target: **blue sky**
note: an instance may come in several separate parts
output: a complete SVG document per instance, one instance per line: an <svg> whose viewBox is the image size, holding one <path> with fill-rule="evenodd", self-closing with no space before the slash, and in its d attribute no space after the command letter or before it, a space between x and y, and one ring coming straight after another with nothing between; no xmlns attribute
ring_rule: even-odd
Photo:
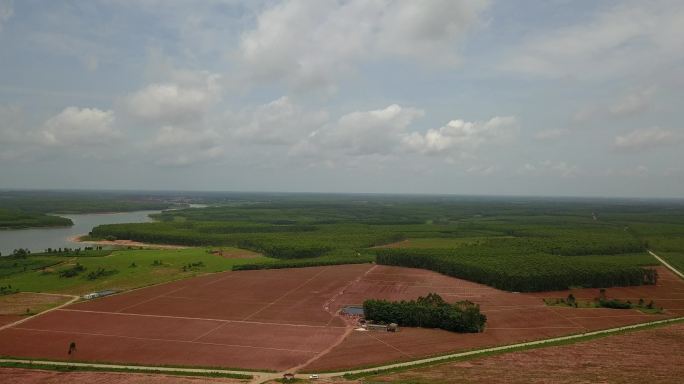
<svg viewBox="0 0 684 384"><path fill-rule="evenodd" d="M72 1L0 0L0 188L82 188L357 192L594 196L680 197L684 195L684 129L681 118L684 78L684 4L679 1L390 1L190 1L144 0Z"/></svg>

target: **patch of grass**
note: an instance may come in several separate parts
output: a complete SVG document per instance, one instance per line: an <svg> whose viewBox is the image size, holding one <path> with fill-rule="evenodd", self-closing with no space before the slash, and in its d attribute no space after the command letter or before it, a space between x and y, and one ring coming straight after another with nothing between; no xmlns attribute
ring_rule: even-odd
<svg viewBox="0 0 684 384"><path fill-rule="evenodd" d="M174 250L154 250L150 249L132 250L115 250L108 256L70 258L71 262L78 263L86 271L78 276L67 278L60 278L58 273L46 273L40 270L21 270L15 273L0 278L0 286L10 285L20 291L80 294L107 289L125 290L194 276L205 273L228 271L235 266L243 264L268 262L273 260L260 256L252 258L234 259L218 257L207 252L202 248L190 248ZM190 263L202 263L203 267L183 270L182 267ZM98 275L96 279L88 279L88 272L106 271ZM162 265L158 266L152 266L155 260L159 261ZM114 270L118 272L113 274L107 273Z"/></svg>
<svg viewBox="0 0 684 384"><path fill-rule="evenodd" d="M172 371L149 369L118 368L116 367L96 367L68 365L58 365L31 363L15 362L0 362L0 367L11 368L22 368L64 372L117 372L147 374L157 374L181 376L198 377L227 378L246 380L250 380L254 376L219 372L194 372Z"/></svg>
<svg viewBox="0 0 684 384"><path fill-rule="evenodd" d="M668 263L675 268L684 274L684 250L681 252L656 252L656 254L662 258Z"/></svg>

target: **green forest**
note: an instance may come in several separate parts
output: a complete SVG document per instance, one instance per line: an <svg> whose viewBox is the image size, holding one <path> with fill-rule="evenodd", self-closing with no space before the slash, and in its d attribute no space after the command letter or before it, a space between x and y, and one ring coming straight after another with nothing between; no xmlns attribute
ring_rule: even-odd
<svg viewBox="0 0 684 384"><path fill-rule="evenodd" d="M434 196L280 194L206 194L182 198L167 196L129 197L129 203L119 195L117 204L129 204L133 201L162 204L202 203L209 207L166 210L152 217L157 221L148 223L102 225L92 229L88 239L125 239L143 242L203 247L231 247L251 250L266 256L256 262L250 261L234 265L235 269L283 268L375 262L388 265L422 268L512 291L528 292L581 287L603 287L652 284L659 279L654 267L659 263L645 251L652 249L677 265L683 265L684 243L684 204L677 200L637 201L633 200L524 198L490 198ZM62 207L79 205L60 196ZM81 202L84 210L93 200ZM53 210L39 204L45 212ZM30 211L19 211L30 216Z"/></svg>

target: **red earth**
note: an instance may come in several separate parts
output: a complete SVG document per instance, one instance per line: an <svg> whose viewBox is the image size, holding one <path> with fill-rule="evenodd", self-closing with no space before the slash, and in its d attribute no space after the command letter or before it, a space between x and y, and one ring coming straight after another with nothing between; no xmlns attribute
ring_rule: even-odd
<svg viewBox="0 0 684 384"><path fill-rule="evenodd" d="M77 343L75 360L156 365L173 365L274 370L286 370L301 366L306 371L330 370L380 364L475 348L539 339L684 315L684 282L661 267L659 285L608 289L608 297L651 300L667 309L664 314L648 315L632 310L562 308L545 306L542 297L566 297L569 291L549 293L516 294L423 270L366 264L273 270L226 272L136 290L121 294L74 304L33 318L19 325L0 331L0 355L65 360L71 340ZM402 328L398 333L348 331L346 324L335 312L344 305L361 303L367 298L410 299L435 291L449 301L468 299L479 304L488 318L487 330L480 334L457 334L439 330ZM572 291L577 298L598 296L598 289Z"/></svg>

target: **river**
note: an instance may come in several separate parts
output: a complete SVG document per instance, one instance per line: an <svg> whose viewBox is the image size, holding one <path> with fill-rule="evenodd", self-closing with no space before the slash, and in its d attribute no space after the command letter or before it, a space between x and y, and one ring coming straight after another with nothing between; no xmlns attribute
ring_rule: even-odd
<svg viewBox="0 0 684 384"><path fill-rule="evenodd" d="M68 247L72 248L85 247L83 243L74 242L69 239L78 235L88 234L93 227L105 224L132 223L140 223L154 221L148 216L161 211L152 210L148 211L140 211L117 213L79 214L59 214L59 216L70 218L75 225L68 227L59 227L1 230L0 231L0 251L3 256L10 255L15 248L27 248L34 252L42 252L48 247L53 248Z"/></svg>

